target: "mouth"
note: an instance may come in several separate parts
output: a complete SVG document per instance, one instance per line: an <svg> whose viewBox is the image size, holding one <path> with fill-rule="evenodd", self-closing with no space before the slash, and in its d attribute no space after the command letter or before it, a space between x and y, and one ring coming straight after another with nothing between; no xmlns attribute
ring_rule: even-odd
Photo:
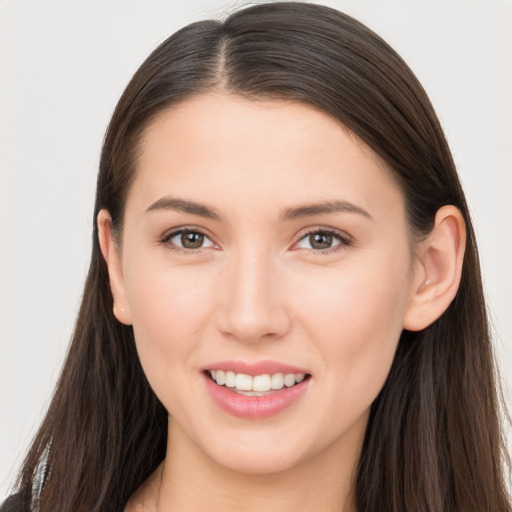
<svg viewBox="0 0 512 512"><path fill-rule="evenodd" d="M241 418L252 420L264 419L292 408L293 404L299 403L310 387L312 376L301 369L279 364L273 364L265 363L253 365L246 365L241 363L218 364L216 368L203 369L203 374L207 389L214 403L229 414Z"/></svg>
<svg viewBox="0 0 512 512"><path fill-rule="evenodd" d="M267 396L285 388L291 388L310 378L310 374L298 373L279 373L255 375L253 376L243 373L236 373L233 371L225 371L212 369L205 372L210 379L219 386L222 386L235 393L246 396L255 397Z"/></svg>

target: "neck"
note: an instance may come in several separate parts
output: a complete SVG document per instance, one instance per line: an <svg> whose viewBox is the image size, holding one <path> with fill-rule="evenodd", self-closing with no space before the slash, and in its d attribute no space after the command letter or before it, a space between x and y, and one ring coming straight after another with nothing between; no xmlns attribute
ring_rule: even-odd
<svg viewBox="0 0 512 512"><path fill-rule="evenodd" d="M239 511L243 502L243 511L252 512L299 512L312 510L354 512L353 493L356 467L363 439L346 439L342 450L340 446L330 447L314 457L286 470L270 474L243 473L221 466L202 452L174 422L170 419L167 454L165 460L139 494L139 502L146 504L144 510L183 512L206 510L224 512Z"/></svg>

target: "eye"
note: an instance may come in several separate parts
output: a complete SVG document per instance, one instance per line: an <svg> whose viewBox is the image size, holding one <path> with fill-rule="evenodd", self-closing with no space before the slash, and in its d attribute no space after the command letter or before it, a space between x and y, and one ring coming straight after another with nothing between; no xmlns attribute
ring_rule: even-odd
<svg viewBox="0 0 512 512"><path fill-rule="evenodd" d="M351 242L349 238L333 231L319 229L308 233L299 240L295 246L297 248L302 249L306 249L324 252L325 253L332 252L329 250L336 250L336 247L341 246L347 246L351 244Z"/></svg>
<svg viewBox="0 0 512 512"><path fill-rule="evenodd" d="M167 244L173 249L194 250L216 246L209 237L200 231L191 229L179 229L181 230L171 232L161 241L163 244Z"/></svg>

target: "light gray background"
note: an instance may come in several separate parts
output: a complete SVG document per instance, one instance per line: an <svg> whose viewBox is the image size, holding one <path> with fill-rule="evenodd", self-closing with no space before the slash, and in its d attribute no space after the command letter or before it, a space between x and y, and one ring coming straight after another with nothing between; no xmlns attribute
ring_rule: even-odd
<svg viewBox="0 0 512 512"><path fill-rule="evenodd" d="M15 471L48 403L71 334L88 264L95 180L102 137L116 101L133 72L152 49L175 30L189 22L229 12L242 2L147 0L128 1L0 0L0 245L0 500L5 496ZM512 0L431 0L427 2L384 0L322 1L355 16L384 37L406 60L419 77L433 101L445 129L466 190L477 231L498 356L508 398L512 393L512 168Z"/></svg>

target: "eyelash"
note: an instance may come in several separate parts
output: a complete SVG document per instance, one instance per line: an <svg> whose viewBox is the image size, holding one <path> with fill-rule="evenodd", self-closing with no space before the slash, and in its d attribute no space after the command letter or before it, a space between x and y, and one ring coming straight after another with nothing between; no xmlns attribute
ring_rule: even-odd
<svg viewBox="0 0 512 512"><path fill-rule="evenodd" d="M189 233L202 235L206 238L211 241L211 239L205 232L198 228L194 227L183 227L172 231L163 236L164 237L160 240L160 244L165 245L168 249L172 251L181 252L189 254L195 254L200 252L205 247L201 247L197 249L189 249L181 247L171 243L170 242L173 238L184 233Z"/></svg>
<svg viewBox="0 0 512 512"><path fill-rule="evenodd" d="M313 235L320 234L330 236L339 243L326 249L316 249L312 248L307 250L320 255L328 255L353 245L353 239L346 234L330 228L322 228L320 227L303 233L297 241L293 244L293 248L303 240ZM196 254L206 247L200 247L196 249L189 249L178 246L170 242L173 238L184 233L189 233L202 235L214 244L210 237L201 229L194 227L184 227L172 231L163 236L159 243L166 246L169 250L191 254Z"/></svg>
<svg viewBox="0 0 512 512"><path fill-rule="evenodd" d="M332 236L333 242L335 239L338 243L335 245L325 249L316 249L312 248L307 250L319 255L328 255L342 250L353 245L353 239L343 232L338 231L331 228L325 228L319 227L303 233L298 240L294 243L294 247L303 240L317 234Z"/></svg>

